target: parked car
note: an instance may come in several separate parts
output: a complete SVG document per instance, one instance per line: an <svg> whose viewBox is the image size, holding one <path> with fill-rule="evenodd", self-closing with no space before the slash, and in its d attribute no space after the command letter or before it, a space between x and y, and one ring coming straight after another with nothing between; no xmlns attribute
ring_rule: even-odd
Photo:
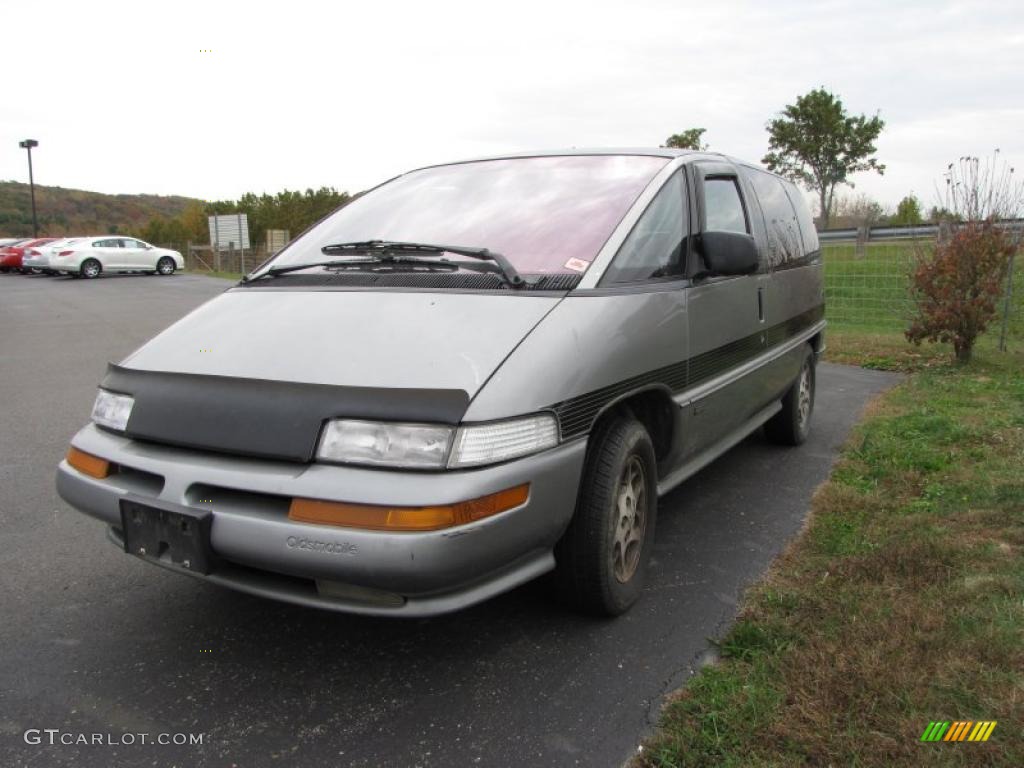
<svg viewBox="0 0 1024 768"><path fill-rule="evenodd" d="M22 258L25 253L25 249L30 248L35 245L40 245L53 239L41 238L29 238L27 239L18 241L0 249L0 268L4 271L24 271L24 267L22 264Z"/></svg>
<svg viewBox="0 0 1024 768"><path fill-rule="evenodd" d="M81 238L76 242L53 252L50 258L50 268L84 278L95 278L104 272L147 272L163 275L172 275L176 269L184 269L184 259L179 252L154 246L138 239L112 235Z"/></svg>
<svg viewBox="0 0 1024 768"><path fill-rule="evenodd" d="M26 250L22 258L23 270L52 275L58 274L57 270L51 268L51 258L57 250L61 250L81 240L81 238L61 238Z"/></svg>
<svg viewBox="0 0 1024 768"><path fill-rule="evenodd" d="M584 610L612 616L628 609L640 596L655 531L657 499L762 425L771 441L798 446L808 435L815 394L815 365L824 347L823 283L818 240L804 198L791 183L749 164L716 154L656 149L501 157L418 169L369 191L318 224L232 288L165 330L105 374L88 425L75 435L55 478L61 497L105 523L116 546L149 562L246 592L308 606L371 614L415 616L441 613L472 605L550 571L562 598Z"/></svg>
<svg viewBox="0 0 1024 768"><path fill-rule="evenodd" d="M0 269L8 270L15 269L18 271L28 272L28 270L22 262L26 251L31 248L35 248L53 242L57 238L31 238L20 242L5 246L0 251Z"/></svg>
<svg viewBox="0 0 1024 768"><path fill-rule="evenodd" d="M17 243L24 240L24 238L0 238L0 248Z"/></svg>
<svg viewBox="0 0 1024 768"><path fill-rule="evenodd" d="M7 250L12 247L18 246L28 241L28 238L23 238L19 239L8 239L8 241L0 245L0 273L6 273L11 271L12 267L6 266Z"/></svg>

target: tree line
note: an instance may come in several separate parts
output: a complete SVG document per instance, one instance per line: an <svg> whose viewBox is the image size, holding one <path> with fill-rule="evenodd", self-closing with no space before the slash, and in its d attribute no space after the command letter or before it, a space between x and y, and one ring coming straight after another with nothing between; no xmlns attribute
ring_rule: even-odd
<svg viewBox="0 0 1024 768"><path fill-rule="evenodd" d="M255 244L264 242L267 229L287 230L293 238L311 225L351 200L353 196L332 187L320 187L319 189L285 190L273 195L246 193L237 200L193 201L179 215L172 217L155 217L135 233L143 240L156 243L183 243L189 241L199 244L209 243L208 216L242 213L247 215L251 242Z"/></svg>

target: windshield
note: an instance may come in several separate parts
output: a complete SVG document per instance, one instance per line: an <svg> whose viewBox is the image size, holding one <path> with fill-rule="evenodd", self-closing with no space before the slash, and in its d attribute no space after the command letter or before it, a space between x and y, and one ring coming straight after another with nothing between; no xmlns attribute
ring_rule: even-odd
<svg viewBox="0 0 1024 768"><path fill-rule="evenodd" d="M325 260L321 248L329 244L376 240L429 243L490 249L504 255L520 273L578 273L584 271L636 198L668 160L660 157L612 155L589 155L521 158L471 162L423 169L403 175L359 197L306 233L266 266L276 267Z"/></svg>

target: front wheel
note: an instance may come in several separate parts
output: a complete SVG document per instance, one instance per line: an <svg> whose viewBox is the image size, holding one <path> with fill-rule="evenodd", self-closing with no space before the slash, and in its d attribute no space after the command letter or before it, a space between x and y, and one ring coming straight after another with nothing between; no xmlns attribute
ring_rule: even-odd
<svg viewBox="0 0 1024 768"><path fill-rule="evenodd" d="M782 409L765 424L765 433L769 440L777 444L794 446L802 444L808 437L815 398L816 376L813 351L808 345L798 376L782 400Z"/></svg>
<svg viewBox="0 0 1024 768"><path fill-rule="evenodd" d="M96 259L90 258L82 262L79 274L86 279L93 279L99 276L102 270L100 263Z"/></svg>
<svg viewBox="0 0 1024 768"><path fill-rule="evenodd" d="M157 272L159 275L166 276L173 274L176 268L176 265L173 259L167 256L160 258L157 264Z"/></svg>
<svg viewBox="0 0 1024 768"><path fill-rule="evenodd" d="M555 550L557 564L555 578L560 595L572 606L589 613L611 616L623 613L637 601L642 589L653 543L657 506L656 462L651 439L642 424L633 417L614 416L593 433L573 519Z"/></svg>

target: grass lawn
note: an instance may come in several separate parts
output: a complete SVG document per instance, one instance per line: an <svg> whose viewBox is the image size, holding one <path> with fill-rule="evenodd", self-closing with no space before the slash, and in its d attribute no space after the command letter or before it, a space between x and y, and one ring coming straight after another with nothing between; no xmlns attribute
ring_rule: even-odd
<svg viewBox="0 0 1024 768"><path fill-rule="evenodd" d="M806 529L747 596L737 623L717 645L723 661L705 669L666 705L659 730L635 762L643 766L913 766L1024 766L1024 432L1024 352L1001 354L982 350L970 366L923 365L901 385L872 404L827 481L816 493ZM999 722L987 743L921 743L920 738L930 720L995 720Z"/></svg>

